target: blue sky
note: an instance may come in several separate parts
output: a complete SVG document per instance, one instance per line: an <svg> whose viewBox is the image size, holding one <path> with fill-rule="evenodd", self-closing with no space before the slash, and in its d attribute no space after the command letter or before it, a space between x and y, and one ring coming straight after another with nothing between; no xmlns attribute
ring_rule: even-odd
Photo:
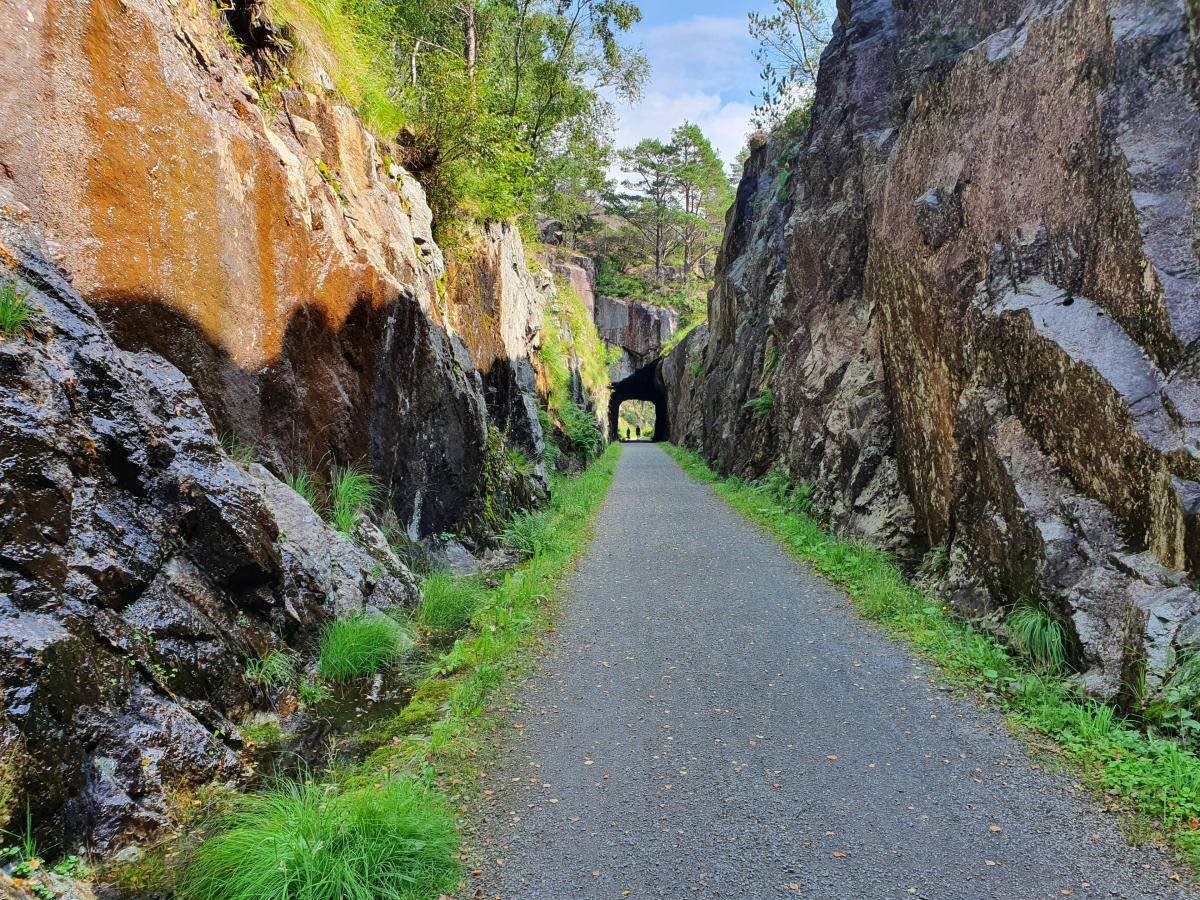
<svg viewBox="0 0 1200 900"><path fill-rule="evenodd" d="M668 138L671 129L686 119L700 125L726 162L731 161L742 147L750 129L749 121L754 105L752 92L758 88L759 68L753 57L754 44L747 31L747 13L753 9L766 10L773 5L767 0L641 0L643 19L632 31L631 40L644 48L653 68L641 101L632 108L618 104L618 147L631 146L644 137Z"/></svg>

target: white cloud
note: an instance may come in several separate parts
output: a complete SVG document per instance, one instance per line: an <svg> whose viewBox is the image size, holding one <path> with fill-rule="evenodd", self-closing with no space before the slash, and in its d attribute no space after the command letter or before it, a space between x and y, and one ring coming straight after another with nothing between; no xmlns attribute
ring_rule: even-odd
<svg viewBox="0 0 1200 900"><path fill-rule="evenodd" d="M618 147L632 146L642 139L652 137L667 140L673 128L687 121L697 124L711 141L725 162L732 161L741 149L750 130L749 121L753 108L751 104L736 100L726 101L717 93L694 92L671 95L656 91L647 94L635 108L621 113L617 136Z"/></svg>
<svg viewBox="0 0 1200 900"><path fill-rule="evenodd" d="M750 130L749 121L753 108L751 93L757 85L758 71L752 55L753 45L743 18L700 15L671 23L634 29L633 38L643 44L653 69L643 99L633 108L619 107L618 146L630 146L647 137L668 138L671 130L685 120L697 123L713 143L724 161L730 162L741 149Z"/></svg>

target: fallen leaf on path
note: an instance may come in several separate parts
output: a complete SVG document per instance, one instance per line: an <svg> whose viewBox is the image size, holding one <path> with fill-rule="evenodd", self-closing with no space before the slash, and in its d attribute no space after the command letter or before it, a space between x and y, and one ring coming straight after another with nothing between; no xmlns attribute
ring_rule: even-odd
<svg viewBox="0 0 1200 900"><path fill-rule="evenodd" d="M827 755L827 759L832 760L836 760L839 758L835 755Z"/></svg>

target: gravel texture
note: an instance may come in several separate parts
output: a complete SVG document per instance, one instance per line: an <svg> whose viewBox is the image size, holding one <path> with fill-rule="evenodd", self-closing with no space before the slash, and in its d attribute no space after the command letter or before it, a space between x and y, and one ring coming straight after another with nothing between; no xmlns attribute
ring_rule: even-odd
<svg viewBox="0 0 1200 900"><path fill-rule="evenodd" d="M551 649L518 697L522 710L510 715L523 738L508 742L483 784L492 791L476 846L481 874L470 876L467 896L521 900L591 898L882 898L1137 898L1194 897L1189 887L1168 878L1179 871L1157 847L1129 847L1116 822L1067 777L1045 771L1007 734L999 718L943 690L931 669L853 612L843 593L811 574L651 444L628 444L598 521L595 540L571 581L571 598Z"/></svg>

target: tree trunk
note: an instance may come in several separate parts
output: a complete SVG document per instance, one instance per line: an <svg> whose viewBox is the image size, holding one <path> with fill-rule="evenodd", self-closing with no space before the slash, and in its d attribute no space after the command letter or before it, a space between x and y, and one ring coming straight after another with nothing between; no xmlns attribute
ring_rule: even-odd
<svg viewBox="0 0 1200 900"><path fill-rule="evenodd" d="M463 23L465 50L464 54L466 61L469 80L474 83L477 64L477 33L475 12L473 7L472 0L463 0L458 5L459 10L463 15L464 19Z"/></svg>

